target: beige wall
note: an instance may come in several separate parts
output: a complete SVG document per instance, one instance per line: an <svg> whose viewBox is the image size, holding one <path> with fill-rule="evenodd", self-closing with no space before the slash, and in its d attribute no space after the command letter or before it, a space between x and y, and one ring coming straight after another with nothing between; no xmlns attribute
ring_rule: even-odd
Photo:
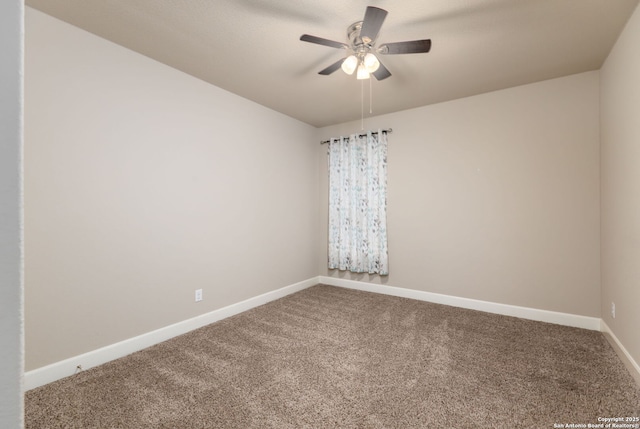
<svg viewBox="0 0 640 429"><path fill-rule="evenodd" d="M26 309L26 370L35 368L102 347L285 286L317 276L318 244L318 167L314 128L220 89L28 8L26 20L25 171ZM194 290L202 287L205 300L194 304Z"/></svg>
<svg viewBox="0 0 640 429"><path fill-rule="evenodd" d="M326 148L317 141L360 129L360 121L316 129L224 91L33 10L27 8L25 221L26 257L26 357L29 370L138 335L321 274L456 296L603 318L639 362L638 314L631 305L640 301L635 240L638 233L636 164L640 127L634 113L640 109L637 80L639 65L633 42L639 39L640 18L635 14L602 71L602 89L599 72L591 72L367 119L364 128L392 128L389 151L389 221L390 277L345 274L326 270ZM192 297L196 288L204 289L204 301L196 305ZM600 289L600 225L602 229L602 293ZM609 318L609 304L616 301L617 319ZM602 172L602 224L600 217L600 167Z"/></svg>
<svg viewBox="0 0 640 429"><path fill-rule="evenodd" d="M321 274L387 284L399 287L508 304L596 317L600 315L599 230L599 150L598 71L581 74L368 119L364 129L393 128L388 149L388 221L390 274L388 278L364 275L352 275L326 270L326 246L319 261ZM321 176L322 238L326 236L327 211L326 146L320 152ZM318 140L360 130L360 121L319 129Z"/></svg>
<svg viewBox="0 0 640 429"><path fill-rule="evenodd" d="M0 1L0 214L0 428L21 428L23 424L22 383L23 361L22 250L22 210L22 161L21 157L23 133L23 81L22 77L23 49L23 18L24 8L22 0Z"/></svg>
<svg viewBox="0 0 640 429"><path fill-rule="evenodd" d="M602 180L601 213L602 249L601 253L602 281L602 317L636 362L640 364L640 153L640 56L637 51L640 40L640 9L636 9L601 70L601 168ZM611 302L616 304L616 319L611 316Z"/></svg>

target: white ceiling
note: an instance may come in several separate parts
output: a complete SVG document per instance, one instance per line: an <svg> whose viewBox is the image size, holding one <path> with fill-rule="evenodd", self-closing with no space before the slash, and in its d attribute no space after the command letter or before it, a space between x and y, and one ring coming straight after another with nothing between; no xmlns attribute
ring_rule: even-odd
<svg viewBox="0 0 640 429"><path fill-rule="evenodd" d="M318 127L359 119L361 115L361 82L339 70L328 77L316 73L346 55L341 50L299 41L299 36L305 33L346 43L346 29L352 23L363 19L366 6L376 6L389 11L377 43L431 38L433 45L430 53L381 56L381 60L393 75L384 81L371 81L373 93L373 116L600 68L639 0L403 0L371 0L367 1L319 0L26 0L26 4L95 34L258 103ZM364 84L365 115L369 116L368 101L369 81Z"/></svg>

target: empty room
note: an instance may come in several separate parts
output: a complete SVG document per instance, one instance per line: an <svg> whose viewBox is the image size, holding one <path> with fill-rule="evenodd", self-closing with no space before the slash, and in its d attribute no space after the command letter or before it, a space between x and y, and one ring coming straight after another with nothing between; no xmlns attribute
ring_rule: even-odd
<svg viewBox="0 0 640 429"><path fill-rule="evenodd" d="M640 427L640 11L637 0L460 0L339 2L269 0L167 1L12 0L1 6L3 47L2 82L2 246L1 426L9 428L505 428Z"/></svg>

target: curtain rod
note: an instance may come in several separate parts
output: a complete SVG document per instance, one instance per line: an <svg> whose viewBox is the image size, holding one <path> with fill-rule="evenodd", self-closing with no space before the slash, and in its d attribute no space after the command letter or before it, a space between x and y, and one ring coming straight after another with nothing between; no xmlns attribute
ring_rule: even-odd
<svg viewBox="0 0 640 429"><path fill-rule="evenodd" d="M382 133L388 133L386 134L392 133L392 128L388 128L390 129L386 129L382 130ZM321 141L320 144L325 144L330 143L331 140L324 140L326 141ZM363 137L367 135L366 133L364 134L360 134L357 136L362 137ZM378 134L378 132L373 132L370 134Z"/></svg>

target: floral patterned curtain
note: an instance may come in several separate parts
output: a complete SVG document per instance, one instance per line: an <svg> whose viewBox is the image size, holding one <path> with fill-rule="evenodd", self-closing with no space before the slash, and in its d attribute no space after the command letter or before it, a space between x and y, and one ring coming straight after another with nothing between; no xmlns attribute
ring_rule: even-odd
<svg viewBox="0 0 640 429"><path fill-rule="evenodd" d="M347 270L358 273L376 273L382 275L388 275L387 232L386 223L387 157L387 133L380 130L376 133L369 132L365 135L354 134L347 138L332 139L329 143L329 210L328 265L330 269Z"/></svg>

